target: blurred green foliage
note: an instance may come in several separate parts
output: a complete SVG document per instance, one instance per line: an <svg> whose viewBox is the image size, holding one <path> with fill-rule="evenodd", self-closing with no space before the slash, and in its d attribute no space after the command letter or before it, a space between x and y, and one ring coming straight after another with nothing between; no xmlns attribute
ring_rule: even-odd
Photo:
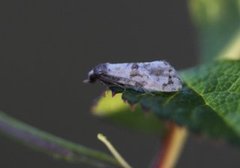
<svg viewBox="0 0 240 168"><path fill-rule="evenodd" d="M194 23L198 32L199 46L201 53L201 59L206 62L223 54L224 50L226 50L231 47L233 41L240 38L240 0L189 0L189 7L191 16ZM238 54L240 59L240 52L238 49ZM240 44L238 41L238 48ZM229 54L228 52L224 54Z"/></svg>

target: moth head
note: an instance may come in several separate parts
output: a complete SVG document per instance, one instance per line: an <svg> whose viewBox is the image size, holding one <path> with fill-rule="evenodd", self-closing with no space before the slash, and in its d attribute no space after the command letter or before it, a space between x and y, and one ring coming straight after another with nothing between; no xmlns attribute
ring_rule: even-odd
<svg viewBox="0 0 240 168"><path fill-rule="evenodd" d="M107 73L107 64L109 63L103 63L105 64L100 64L93 68L88 74L88 79L87 79L82 82L87 83L94 83L98 78L100 76Z"/></svg>
<svg viewBox="0 0 240 168"><path fill-rule="evenodd" d="M91 70L88 74L88 79L87 79L82 82L87 83L93 83L97 80L97 76L95 75L93 70Z"/></svg>
<svg viewBox="0 0 240 168"><path fill-rule="evenodd" d="M102 63L104 64L100 64L93 68L93 71L95 75L100 75L107 74L107 71L108 67L107 69L108 63Z"/></svg>

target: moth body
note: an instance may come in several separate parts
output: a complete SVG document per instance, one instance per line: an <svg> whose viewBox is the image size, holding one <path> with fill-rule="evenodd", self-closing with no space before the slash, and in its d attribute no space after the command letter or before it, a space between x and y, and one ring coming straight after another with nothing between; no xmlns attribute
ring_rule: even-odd
<svg viewBox="0 0 240 168"><path fill-rule="evenodd" d="M182 87L182 83L179 76L174 68L170 64L165 61L155 61L151 62L127 63L118 63L114 64L108 63L100 64L93 68L88 75L88 79L84 82L93 83L98 80L110 86L117 86L125 88L130 88L138 91L149 92L174 92L179 91Z"/></svg>

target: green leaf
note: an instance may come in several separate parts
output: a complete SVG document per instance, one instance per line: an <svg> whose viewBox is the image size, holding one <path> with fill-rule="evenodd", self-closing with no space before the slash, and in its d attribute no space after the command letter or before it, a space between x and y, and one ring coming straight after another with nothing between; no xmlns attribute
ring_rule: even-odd
<svg viewBox="0 0 240 168"><path fill-rule="evenodd" d="M207 61L219 55L230 58L232 56L240 58L240 54L239 45L231 45L235 42L239 43L240 31L240 0L189 0L190 11L194 22L196 24L199 34L199 39L200 47L202 58L202 60ZM234 46L236 47L229 50L229 46ZM236 49L238 52L236 55ZM231 52L235 52L234 54Z"/></svg>
<svg viewBox="0 0 240 168"><path fill-rule="evenodd" d="M218 61L215 63L208 64L207 66L203 66L199 68L197 68L192 71L185 72L183 76L189 87L193 89L202 97L205 102L205 104L209 107L214 111L224 120L225 124L229 126L239 137L240 133L240 60L236 61L230 61L224 60L226 61Z"/></svg>
<svg viewBox="0 0 240 168"><path fill-rule="evenodd" d="M180 91L175 93L162 93L150 94L142 93L131 90L123 91L122 99L126 100L132 104L139 104L145 108L143 109L148 109L154 113L160 118L172 121L185 126L194 132L204 134L214 138L222 138L232 142L240 144L240 61L218 61L193 69L185 71L181 73L185 82L184 88Z"/></svg>
<svg viewBox="0 0 240 168"><path fill-rule="evenodd" d="M146 133L153 133L157 134L162 133L164 129L162 124L159 120L153 113L147 112L143 112L139 105L130 107L129 104L125 103L121 98L122 94L118 94L113 97L111 93L111 91L106 91L104 96L102 96L92 110L94 115L95 115L108 121L110 121L114 123L115 124L136 130L142 131Z"/></svg>

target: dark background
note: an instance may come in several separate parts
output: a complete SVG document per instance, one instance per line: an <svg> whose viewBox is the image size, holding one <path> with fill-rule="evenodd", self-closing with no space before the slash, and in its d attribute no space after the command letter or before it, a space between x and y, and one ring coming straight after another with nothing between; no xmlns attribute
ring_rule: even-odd
<svg viewBox="0 0 240 168"><path fill-rule="evenodd" d="M36 1L14 0L16 1L0 1L0 109L30 124L59 136L96 149L107 151L103 145L96 138L96 133L101 132L107 135L128 161L136 168L146 168L157 150L159 142L159 136L147 135L126 129L113 126L98 119L91 115L90 110L93 101L105 88L100 85L83 85L82 80L86 78L88 71L96 64L106 62L118 62L147 61L164 59L168 61L178 69L182 69L195 65L198 61L198 50L195 30L191 22L185 1L134 1L92 0L84 1L80 0ZM239 151L232 146L211 142L201 137L191 136L187 144L177 167L181 168L200 167L240 167ZM32 167L39 168L46 167L61 168L88 167L84 165L73 165L53 159L41 153L37 153L23 146L16 144L11 141L0 138L0 168L6 168L23 167L28 168Z"/></svg>

